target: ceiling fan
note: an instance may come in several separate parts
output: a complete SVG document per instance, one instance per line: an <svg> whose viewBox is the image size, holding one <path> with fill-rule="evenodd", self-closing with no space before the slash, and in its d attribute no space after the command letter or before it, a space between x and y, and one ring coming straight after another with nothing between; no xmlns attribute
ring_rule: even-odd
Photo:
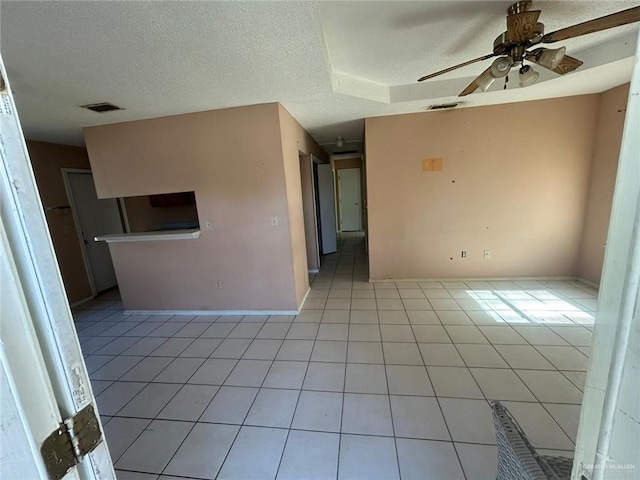
<svg viewBox="0 0 640 480"><path fill-rule="evenodd" d="M422 77L417 81L420 82L474 63L496 57L492 64L458 95L465 96L479 89L484 93L496 79L506 77L513 67L519 66L519 82L521 87L529 86L537 81L539 75L528 62L536 64L562 75L573 71L582 65L582 61L565 54L566 48L549 49L541 47L530 50L535 45L552 43L640 21L640 7L635 7L558 30L545 34L543 24L537 21L542 11L530 10L532 1L524 0L511 5L507 12L507 30L495 39L492 53L439 71Z"/></svg>

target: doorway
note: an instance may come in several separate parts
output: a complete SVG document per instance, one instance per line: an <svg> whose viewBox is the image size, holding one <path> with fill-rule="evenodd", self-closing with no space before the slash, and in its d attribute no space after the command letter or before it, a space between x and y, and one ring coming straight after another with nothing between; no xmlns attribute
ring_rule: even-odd
<svg viewBox="0 0 640 480"><path fill-rule="evenodd" d="M337 252L336 210L335 207L335 195L334 174L331 164L324 164L314 163L316 184L318 211L318 219L320 242L320 249L323 255L325 255Z"/></svg>
<svg viewBox="0 0 640 480"><path fill-rule="evenodd" d="M94 237L108 233L123 233L124 231L120 205L117 199L98 199L91 171L83 169L63 169L63 176L74 219L78 233L85 266L91 287L93 296L110 289L118 285L108 245L104 242L95 242Z"/></svg>
<svg viewBox="0 0 640 480"><path fill-rule="evenodd" d="M361 208L361 172L360 168L347 168L338 170L338 189L340 216L340 231L359 231L362 229Z"/></svg>
<svg viewBox="0 0 640 480"><path fill-rule="evenodd" d="M307 255L308 271L312 273L318 273L320 265L319 240L318 230L315 181L314 176L313 161L311 155L300 154L299 158L300 162L300 172L302 195L302 201L305 236Z"/></svg>
<svg viewBox="0 0 640 480"><path fill-rule="evenodd" d="M308 266L309 273L317 273L320 267L321 259L320 254L336 253L337 249L337 235L335 217L335 209L333 172L330 164L322 164L319 159L312 155L299 154L303 212Z"/></svg>

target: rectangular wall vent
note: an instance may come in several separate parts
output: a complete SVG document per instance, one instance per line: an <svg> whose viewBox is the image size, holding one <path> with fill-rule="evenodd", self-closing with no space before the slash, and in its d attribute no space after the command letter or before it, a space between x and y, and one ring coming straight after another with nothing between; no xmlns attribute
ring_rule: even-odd
<svg viewBox="0 0 640 480"><path fill-rule="evenodd" d="M359 152L357 149L355 150L354 150L336 151L332 154L337 155L354 154Z"/></svg>
<svg viewBox="0 0 640 480"><path fill-rule="evenodd" d="M102 102L100 103L91 104L80 106L83 108L96 112L101 113L118 110L123 110L123 108L119 107L108 102Z"/></svg>
<svg viewBox="0 0 640 480"><path fill-rule="evenodd" d="M434 110L451 109L456 107L460 105L462 102L457 102L455 103L433 105L429 106L427 110Z"/></svg>

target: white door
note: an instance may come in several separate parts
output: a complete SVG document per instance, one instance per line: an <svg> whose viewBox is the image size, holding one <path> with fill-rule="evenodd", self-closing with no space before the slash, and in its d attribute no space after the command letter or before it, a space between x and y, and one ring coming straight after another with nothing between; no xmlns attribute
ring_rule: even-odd
<svg viewBox="0 0 640 480"><path fill-rule="evenodd" d="M122 233L123 229L117 199L98 199L91 171L66 171L70 198L73 210L78 223L89 266L90 274L96 293L109 289L117 285L117 281L107 242L95 242L94 237L105 234Z"/></svg>
<svg viewBox="0 0 640 480"><path fill-rule="evenodd" d="M322 245L322 254L336 253L337 249L337 238L335 212L335 195L334 176L332 168L330 164L317 164L318 180L318 186L319 204Z"/></svg>
<svg viewBox="0 0 640 480"><path fill-rule="evenodd" d="M348 169L342 169L338 170L339 197L340 213L340 231L357 231L361 230L361 192L360 187L361 177L359 168L350 168Z"/></svg>
<svg viewBox="0 0 640 480"><path fill-rule="evenodd" d="M0 479L47 479L40 450L48 433L57 432L61 419L71 417L88 406L96 406L45 218L27 153L24 139L2 61L0 56L0 71L3 88L0 88L0 223L0 273L1 277L0 320L0 385L1 415L0 428ZM102 441L65 475L64 479L115 480L115 475L106 443Z"/></svg>
<svg viewBox="0 0 640 480"><path fill-rule="evenodd" d="M0 361L2 368L0 374L1 408L0 449L3 453L0 463L0 478L9 480L27 478L46 478L46 472L44 463L39 454L39 447L45 440L59 425L61 418L49 379L45 373L46 367L30 321L30 317L16 268L5 232L4 225L0 223L0 321Z"/></svg>

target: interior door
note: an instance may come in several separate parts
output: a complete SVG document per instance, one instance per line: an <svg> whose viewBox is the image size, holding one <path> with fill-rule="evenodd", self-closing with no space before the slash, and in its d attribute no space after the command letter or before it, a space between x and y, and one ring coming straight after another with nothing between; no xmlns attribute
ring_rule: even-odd
<svg viewBox="0 0 640 480"><path fill-rule="evenodd" d="M51 432L55 431L62 419L55 398L50 380L46 374L46 367L35 335L17 271L3 226L0 222L0 282L3 286L0 290L0 375L2 426L0 430L0 449L3 453L0 463L0 478L8 480L19 480L29 478L46 478L47 474L43 460L40 455L39 448Z"/></svg>
<svg viewBox="0 0 640 480"><path fill-rule="evenodd" d="M322 243L322 254L336 253L337 249L337 237L335 211L335 196L334 175L330 164L317 164L317 170L319 207Z"/></svg>
<svg viewBox="0 0 640 480"><path fill-rule="evenodd" d="M117 285L117 281L107 242L94 242L94 237L100 235L123 232L122 223L116 199L98 199L91 172L86 172L67 172L69 186L75 215L79 223L93 282L96 292L104 291Z"/></svg>
<svg viewBox="0 0 640 480"><path fill-rule="evenodd" d="M348 169L342 169L338 170L339 197L340 207L340 231L357 231L361 230L361 191L360 187L361 177L359 168L350 168Z"/></svg>

